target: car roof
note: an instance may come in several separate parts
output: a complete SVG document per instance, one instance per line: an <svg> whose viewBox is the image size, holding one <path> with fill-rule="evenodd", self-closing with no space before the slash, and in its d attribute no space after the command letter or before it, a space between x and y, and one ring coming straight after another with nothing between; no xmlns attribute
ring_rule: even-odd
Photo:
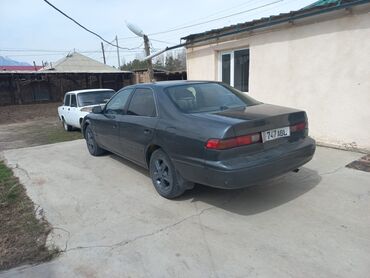
<svg viewBox="0 0 370 278"><path fill-rule="evenodd" d="M196 80L174 80L172 81L162 81L147 83L141 83L128 86L124 87L125 89L131 87L138 87L142 86L155 87L159 87L164 88L173 86L184 85L196 84L209 83L220 83L216 81Z"/></svg>
<svg viewBox="0 0 370 278"><path fill-rule="evenodd" d="M98 88L100 89L89 89L79 90L69 91L65 93L67 94L72 93L77 94L81 93L96 92L109 91L113 91L114 93L114 90L110 89L104 89Z"/></svg>

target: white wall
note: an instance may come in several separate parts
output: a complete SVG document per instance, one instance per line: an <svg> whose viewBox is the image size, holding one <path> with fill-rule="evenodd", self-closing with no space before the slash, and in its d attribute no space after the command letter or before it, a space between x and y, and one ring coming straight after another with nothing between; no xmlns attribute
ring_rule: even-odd
<svg viewBox="0 0 370 278"><path fill-rule="evenodd" d="M261 101L275 104L300 108L306 110L309 118L310 134L320 142L346 148L357 148L370 151L370 14L368 8L367 12L353 12L339 18L304 25L287 27L271 32L266 32L247 37L241 37L215 44L196 47L187 49L188 80L218 80L217 72L219 51L233 49L250 47L250 62L249 91L252 96Z"/></svg>

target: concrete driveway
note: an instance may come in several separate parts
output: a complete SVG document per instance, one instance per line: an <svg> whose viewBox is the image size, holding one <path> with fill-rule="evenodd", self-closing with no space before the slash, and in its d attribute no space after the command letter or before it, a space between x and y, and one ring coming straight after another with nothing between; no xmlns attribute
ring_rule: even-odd
<svg viewBox="0 0 370 278"><path fill-rule="evenodd" d="M361 154L323 148L319 148L313 160L298 173L290 173L275 180L242 190L226 191L199 186L175 201L166 200L156 193L146 171L113 155L95 158L89 155L83 140L23 149L5 151L4 156L25 185L31 198L44 209L47 218L54 228L51 240L64 251L59 257L49 263L33 266L26 266L1 273L0 277L369 277L370 269L370 173L344 168L347 163L359 158Z"/></svg>

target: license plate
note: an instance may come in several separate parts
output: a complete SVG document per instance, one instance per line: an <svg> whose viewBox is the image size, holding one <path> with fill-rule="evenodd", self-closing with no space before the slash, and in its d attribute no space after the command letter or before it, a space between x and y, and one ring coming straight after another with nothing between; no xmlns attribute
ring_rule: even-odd
<svg viewBox="0 0 370 278"><path fill-rule="evenodd" d="M262 132L262 141L264 142L277 139L279 138L286 137L290 136L290 128L288 127L282 127L284 128L279 128L266 131Z"/></svg>

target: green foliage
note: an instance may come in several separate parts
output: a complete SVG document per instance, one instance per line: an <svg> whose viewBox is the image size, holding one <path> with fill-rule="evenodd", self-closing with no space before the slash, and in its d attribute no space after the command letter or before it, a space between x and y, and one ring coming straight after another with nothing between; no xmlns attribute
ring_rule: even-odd
<svg viewBox="0 0 370 278"><path fill-rule="evenodd" d="M51 144L61 142L75 140L79 139L83 139L82 133L78 130L75 130L71 132L67 132L63 129L58 126L57 128L48 130L45 135L46 142L47 144Z"/></svg>
<svg viewBox="0 0 370 278"><path fill-rule="evenodd" d="M9 203L7 202L12 202L16 201L19 195L19 189L20 191L18 180L13 175L12 171L6 166L4 162L0 161L0 205L3 205Z"/></svg>
<svg viewBox="0 0 370 278"><path fill-rule="evenodd" d="M146 69L147 67L147 62L145 61L141 61L138 59L134 59L134 60L124 64L124 65L121 66L121 70L126 70L130 71L142 69Z"/></svg>
<svg viewBox="0 0 370 278"><path fill-rule="evenodd" d="M153 68L158 70L173 71L182 71L186 70L186 56L184 51L177 53L175 56L174 53L167 53L164 57L163 54L153 59L152 64L153 62ZM130 62L125 63L122 67L121 65L121 70L128 70L130 71L146 69L148 68L147 62L146 61L142 61L138 59L135 59Z"/></svg>
<svg viewBox="0 0 370 278"><path fill-rule="evenodd" d="M4 181L12 176L12 172L1 160L0 163L0 182L4 182Z"/></svg>
<svg viewBox="0 0 370 278"><path fill-rule="evenodd" d="M171 56L167 57L166 56L166 61L165 66L166 70L171 71L179 71L184 70L182 61L181 60L177 58L174 58Z"/></svg>
<svg viewBox="0 0 370 278"><path fill-rule="evenodd" d="M51 228L45 219L37 219L35 215L35 206L27 195L24 187L13 174L12 170L7 167L3 161L0 161L0 253L0 271L23 264L32 264L50 260L58 254L59 250L56 248L49 249L46 245L46 241Z"/></svg>

